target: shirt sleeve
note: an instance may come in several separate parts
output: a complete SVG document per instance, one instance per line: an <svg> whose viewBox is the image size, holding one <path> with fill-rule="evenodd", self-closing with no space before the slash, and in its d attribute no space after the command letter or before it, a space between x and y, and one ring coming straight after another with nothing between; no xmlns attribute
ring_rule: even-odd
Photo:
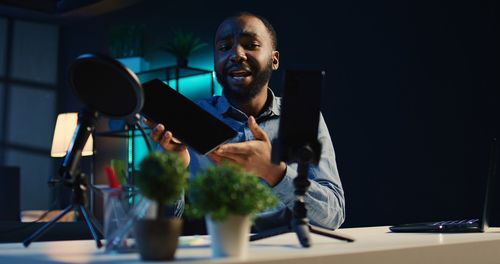
<svg viewBox="0 0 500 264"><path fill-rule="evenodd" d="M336 163L333 145L325 122L321 114L318 132L318 139L322 146L321 156L318 166L312 165L309 169L308 177L311 184L306 193L305 201L307 212L307 216L311 224L330 229L337 229L343 222L345 218L345 204L344 195ZM272 188L273 191L284 204L292 211L295 199L293 180L297 175L297 163L287 164L286 173L282 180L277 185Z"/></svg>

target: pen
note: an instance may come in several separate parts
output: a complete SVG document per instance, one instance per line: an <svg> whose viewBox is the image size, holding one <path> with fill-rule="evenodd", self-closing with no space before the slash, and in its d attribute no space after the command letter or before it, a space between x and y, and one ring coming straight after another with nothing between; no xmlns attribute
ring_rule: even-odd
<svg viewBox="0 0 500 264"><path fill-rule="evenodd" d="M113 170L111 166L106 166L105 169L108 180L109 187L113 189L120 189L121 187L116 175L115 171Z"/></svg>

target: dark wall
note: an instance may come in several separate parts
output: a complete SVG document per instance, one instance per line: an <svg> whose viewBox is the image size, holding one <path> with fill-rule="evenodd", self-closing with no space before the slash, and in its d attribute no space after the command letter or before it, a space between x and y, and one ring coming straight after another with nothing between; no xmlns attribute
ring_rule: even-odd
<svg viewBox="0 0 500 264"><path fill-rule="evenodd" d="M168 36L167 32L173 27L183 27L210 41L219 22L227 15L244 10L258 13L268 18L277 30L281 57L281 69L292 67L323 68L327 71L328 84L323 96L322 110L330 130L336 151L338 166L346 194L347 214L346 226L381 225L446 218L465 217L479 213L480 189L487 172L489 139L499 135L500 109L498 19L498 5L496 1L431 1L427 4L420 1L342 1L338 3L323 1L304 1L299 3L266 1L198 1L186 0L160 4L155 0L101 17L68 22L63 28L64 54L63 63L67 64L81 52L107 51L109 27L120 23L141 22L146 25L146 55L153 58L157 55L153 48ZM282 70L273 77L271 87L280 93ZM78 104L70 92L66 92L69 101L65 107L71 110Z"/></svg>

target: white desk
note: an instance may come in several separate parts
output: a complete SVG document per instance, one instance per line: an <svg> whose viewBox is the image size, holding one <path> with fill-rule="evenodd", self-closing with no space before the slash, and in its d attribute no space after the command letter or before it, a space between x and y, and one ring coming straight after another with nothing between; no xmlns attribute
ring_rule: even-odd
<svg viewBox="0 0 500 264"><path fill-rule="evenodd" d="M382 263L386 264L395 263L403 263L407 264L418 263L451 263L455 264L464 263L500 263L500 228L491 228L485 233L451 234L415 234L389 233L387 227L341 229L340 232L354 237L357 241L350 243L336 240L313 234L313 245L310 249L301 248L293 232L250 243L249 259L242 261L231 259L212 259L209 246L189 247L181 247L177 250L175 263L278 263L295 264L333 263L337 264L348 263ZM23 247L21 243L11 244L0 244L0 263L10 264L21 263L139 263L141 257L136 253L130 254L108 255L101 250L96 249L94 240L81 241L35 242L27 249Z"/></svg>

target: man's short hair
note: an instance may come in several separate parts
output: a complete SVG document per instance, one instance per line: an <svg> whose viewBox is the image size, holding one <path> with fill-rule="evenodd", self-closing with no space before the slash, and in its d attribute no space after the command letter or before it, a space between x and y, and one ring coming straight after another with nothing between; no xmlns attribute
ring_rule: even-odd
<svg viewBox="0 0 500 264"><path fill-rule="evenodd" d="M242 11L244 12L239 12L228 18L235 18L243 16L248 16L255 17L262 21L263 25L264 24L271 36L272 45L274 50L277 50L277 36L276 32L274 28L268 20L262 16L250 12Z"/></svg>

